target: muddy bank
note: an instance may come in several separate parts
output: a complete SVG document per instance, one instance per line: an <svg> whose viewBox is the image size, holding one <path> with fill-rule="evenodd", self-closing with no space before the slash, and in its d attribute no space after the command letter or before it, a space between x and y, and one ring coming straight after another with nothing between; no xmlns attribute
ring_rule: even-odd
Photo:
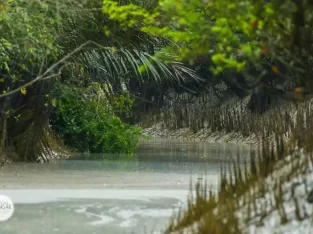
<svg viewBox="0 0 313 234"><path fill-rule="evenodd" d="M234 177L225 177L225 184L231 184L223 188L223 194L229 193L218 198L225 199L232 202L232 208L226 207L221 203L217 203L213 207L210 202L199 207L207 205L207 209L202 216L199 221L190 222L183 219L179 220L172 233L190 233L194 230L203 230L218 224L220 217L228 218L228 222L221 222L221 231L225 226L241 229L237 233L265 234L270 233L313 233L312 219L313 189L312 125L312 101L304 103L300 103L293 108L282 108L265 114L261 116L250 116L242 122L237 122L239 126L245 126L251 133L255 132L256 136L250 135L246 138L239 134L222 131L214 133L208 128L194 133L187 128L175 130L162 129L160 124L144 129L144 132L152 137L181 138L197 140L203 140L209 142L250 143L258 143L258 139L265 139L265 143L256 154L250 154L255 158L260 158L259 162L249 169L241 171L235 167L231 170L235 172ZM191 208L185 212L191 214L196 212L197 208ZM225 209L231 209L226 213L234 216L225 215ZM229 121L231 127L236 126L233 122ZM246 117L242 115L237 120L241 120ZM248 175L243 180L241 174ZM218 208L221 215L216 215ZM227 125L218 123L220 127ZM229 113L225 113L227 119Z"/></svg>
<svg viewBox="0 0 313 234"><path fill-rule="evenodd" d="M196 132L193 131L189 128L184 128L172 130L162 128L162 123L158 123L148 128L144 128L142 132L146 135L152 138L173 139L189 140L196 141L201 141L211 143L222 143L245 144L253 144L258 143L257 137L253 134L248 137L241 136L242 134L234 132L229 133L223 132L212 132L210 129L204 128Z"/></svg>
<svg viewBox="0 0 313 234"><path fill-rule="evenodd" d="M71 152L67 150L61 149L62 148L58 149L55 148L51 150L51 152L45 157L49 160L48 161L52 160L67 159L71 156ZM6 165L10 164L15 163L15 161L11 159L15 157L8 156L8 153L0 153L0 169L1 169ZM44 163L44 161L42 157L38 157L37 163Z"/></svg>
<svg viewBox="0 0 313 234"><path fill-rule="evenodd" d="M267 112L257 114L248 112L241 109L243 106L242 102L234 102L233 108L221 108L214 110L204 117L193 118L188 117L179 124L176 115L171 113L171 117L168 121L158 117L165 116L166 110L155 115L148 116L149 121L142 122L140 126L143 130L142 132L152 138L173 139L179 139L201 141L212 143L224 143L247 144L256 144L260 143L262 138L270 141L275 144L275 135L278 133L283 135L284 141L288 141L295 132L294 126L296 126L297 122L305 120L305 116L311 111L313 103L313 98L304 102L283 104L283 106L270 108ZM178 127L181 125L185 127Z"/></svg>

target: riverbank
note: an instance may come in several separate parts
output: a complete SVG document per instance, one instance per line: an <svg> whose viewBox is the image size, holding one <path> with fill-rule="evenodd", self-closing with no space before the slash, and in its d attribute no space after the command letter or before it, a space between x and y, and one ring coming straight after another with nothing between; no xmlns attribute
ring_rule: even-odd
<svg viewBox="0 0 313 234"><path fill-rule="evenodd" d="M253 134L248 137L245 137L240 133L233 132L229 133L223 132L225 131L219 132L213 132L209 129L205 128L200 129L199 131L195 133L190 128L172 129L174 130L167 129L162 127L162 123L157 123L152 126L143 129L142 133L152 138L173 139L199 141L210 143L221 143L244 144L254 144L258 143L257 137Z"/></svg>
<svg viewBox="0 0 313 234"><path fill-rule="evenodd" d="M220 204L212 207L212 197L206 197L207 201L203 201L204 198L202 194L194 199L194 206L189 208L181 218L174 221L170 231L168 233L174 234L185 233L183 234L196 233L203 233L199 230L213 231L207 233L223 234L227 233L270 234L313 234L313 225L312 221L313 213L313 165L312 154L305 153L303 149L299 149L281 161L277 163L271 173L267 176L263 178L259 177L258 181L250 182L249 187L246 191L239 196L234 190L232 196L223 197L219 196L220 203L226 202L227 206ZM192 216L191 212L203 212L196 220L187 219L188 215ZM200 203L202 207L201 211L198 210ZM224 199L228 199L227 203ZM226 211L230 213L222 213Z"/></svg>
<svg viewBox="0 0 313 234"><path fill-rule="evenodd" d="M49 149L44 150L44 154L46 159L46 161L63 159L67 159L72 155L72 151L67 147L50 132L47 139L48 140L50 149L48 150ZM5 152L0 153L0 169L4 167L5 165L14 163L14 160L16 157L14 150L7 149ZM43 163L44 161L43 157L38 157L36 162L39 163Z"/></svg>
<svg viewBox="0 0 313 234"><path fill-rule="evenodd" d="M169 233L191 233L191 229L197 233L203 233L199 230L217 234L232 233L266 234L271 233L295 233L308 234L313 233L312 216L313 204L313 126L312 99L306 102L290 105L280 109L274 109L264 114L253 116L245 113L241 115L233 114L233 110L218 111L222 115L212 114L205 128L198 128L194 131L191 124L189 128L166 128L164 122L155 123L151 126L144 128L143 132L151 137L159 137L171 139L185 139L209 142L225 142L239 144L252 144L261 148L251 151L252 167L241 169L235 164L224 170L225 175L221 172L224 177L220 185L221 190L216 197L208 197L208 192L199 191L199 196L193 199L188 208L177 217L169 227ZM233 131L240 125L239 132ZM232 174L231 178L225 174Z"/></svg>

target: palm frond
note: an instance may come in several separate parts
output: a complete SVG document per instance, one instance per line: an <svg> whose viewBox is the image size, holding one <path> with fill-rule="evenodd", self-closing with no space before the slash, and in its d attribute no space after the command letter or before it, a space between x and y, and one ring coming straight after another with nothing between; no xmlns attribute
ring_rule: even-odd
<svg viewBox="0 0 313 234"><path fill-rule="evenodd" d="M195 71L189 68L185 65L176 61L166 62L153 56L148 53L133 49L132 50L122 49L115 50L110 47L106 47L82 52L77 58L77 62L85 65L85 69L89 72L99 74L101 80L113 81L117 78L121 78L126 79L130 77L136 77L140 79L152 80L160 84L164 81L168 83L177 83L191 81L202 81L202 79L197 75ZM146 69L144 73L137 72L140 66L146 64Z"/></svg>

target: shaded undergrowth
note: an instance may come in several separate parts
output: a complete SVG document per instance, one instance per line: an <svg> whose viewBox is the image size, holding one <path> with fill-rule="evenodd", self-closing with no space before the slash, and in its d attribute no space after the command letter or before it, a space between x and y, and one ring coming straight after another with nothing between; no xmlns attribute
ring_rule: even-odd
<svg viewBox="0 0 313 234"><path fill-rule="evenodd" d="M269 114L262 117L242 120L234 110L232 117L226 116L233 110L226 110L223 115L219 117L215 112L211 118L211 126L215 126L216 130L239 131L243 134L257 133L261 144L256 148L251 148L250 160L242 166L239 161L240 155L226 167L221 169L221 176L218 191L211 191L206 184L196 184L194 196L190 196L186 210L181 211L171 220L166 233L208 233L212 234L243 233L248 232L248 227L262 227L268 216L275 213L279 219L276 225L285 224L292 220L302 221L309 217L311 211L307 209L305 197L309 192L310 187L306 177L311 172L313 163L313 116L312 105L308 102L298 104L293 112L289 109L280 110L276 109ZM304 196L297 195L295 191L299 185L304 187ZM289 207L285 206L287 202Z"/></svg>

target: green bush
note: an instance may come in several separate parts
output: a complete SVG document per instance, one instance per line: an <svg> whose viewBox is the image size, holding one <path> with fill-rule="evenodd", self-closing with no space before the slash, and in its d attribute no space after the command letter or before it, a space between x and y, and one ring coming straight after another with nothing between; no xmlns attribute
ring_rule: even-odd
<svg viewBox="0 0 313 234"><path fill-rule="evenodd" d="M132 126L121 121L119 117L115 116L110 105L101 89L93 87L86 92L81 89L75 89L64 86L55 88L52 94L56 107L50 121L52 128L63 141L65 145L71 147L80 152L103 153L132 153L138 146L141 133L140 129Z"/></svg>

